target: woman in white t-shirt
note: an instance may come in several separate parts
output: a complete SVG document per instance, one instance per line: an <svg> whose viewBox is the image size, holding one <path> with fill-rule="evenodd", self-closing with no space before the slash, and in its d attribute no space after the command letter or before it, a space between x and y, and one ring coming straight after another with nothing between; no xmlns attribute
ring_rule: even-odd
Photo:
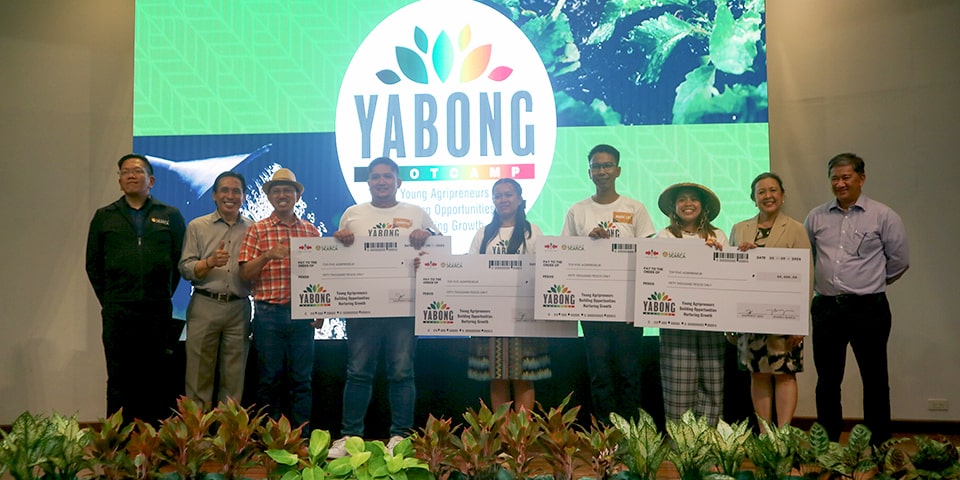
<svg viewBox="0 0 960 480"><path fill-rule="evenodd" d="M491 408L495 409L511 400L511 388L515 409L532 411L535 401L534 381L550 378L552 374L545 340L540 338L497 337L472 337L470 341L470 352L468 368L468 378L480 381L490 381ZM527 221L521 185L513 179L503 178L495 183L492 190L495 209L491 223L476 233L470 248L470 254L506 255L534 253L537 238L543 234L537 226Z"/></svg>
<svg viewBox="0 0 960 480"><path fill-rule="evenodd" d="M660 329L660 366L663 391L665 416L667 420L677 421L688 409L699 417L705 417L710 425L716 426L723 411L725 336L720 332L670 329ZM712 191L701 185L693 183L679 183L669 187L659 196L658 207L670 220L670 225L657 233L656 238L684 239L704 242L708 247L720 250L728 243L725 233L711 224L720 212L720 201Z"/></svg>

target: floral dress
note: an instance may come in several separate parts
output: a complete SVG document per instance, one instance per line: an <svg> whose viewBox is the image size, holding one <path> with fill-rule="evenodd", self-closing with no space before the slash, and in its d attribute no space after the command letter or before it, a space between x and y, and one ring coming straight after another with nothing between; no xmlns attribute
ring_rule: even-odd
<svg viewBox="0 0 960 480"><path fill-rule="evenodd" d="M738 335L737 341L739 363L749 371L755 373L770 373L774 374L797 373L803 371L803 346L799 345L789 350L787 346L787 340L792 336L788 335L747 333ZM771 228L758 228L754 243L759 247L765 246L766 240L770 234Z"/></svg>

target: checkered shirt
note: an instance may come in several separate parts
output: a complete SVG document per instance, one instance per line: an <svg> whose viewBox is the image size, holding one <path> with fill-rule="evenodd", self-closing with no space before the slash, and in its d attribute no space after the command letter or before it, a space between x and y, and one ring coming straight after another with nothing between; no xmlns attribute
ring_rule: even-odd
<svg viewBox="0 0 960 480"><path fill-rule="evenodd" d="M248 230L241 247L238 260L240 264L257 258L282 240L294 237L316 237L320 236L317 228L307 221L299 219L292 225L284 225L273 212L270 216L253 224ZM291 300L290 275L290 257L268 261L261 271L259 277L254 281L253 290L254 300L277 304L288 304Z"/></svg>

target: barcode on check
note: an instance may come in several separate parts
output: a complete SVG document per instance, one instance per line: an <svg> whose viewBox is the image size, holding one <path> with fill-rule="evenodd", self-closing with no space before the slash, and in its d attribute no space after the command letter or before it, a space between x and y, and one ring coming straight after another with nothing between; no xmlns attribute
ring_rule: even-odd
<svg viewBox="0 0 960 480"><path fill-rule="evenodd" d="M488 268L501 269L521 269L523 264L523 260L488 260Z"/></svg>
<svg viewBox="0 0 960 480"><path fill-rule="evenodd" d="M637 244L632 244L612 243L612 253L635 253L637 250Z"/></svg>
<svg viewBox="0 0 960 480"><path fill-rule="evenodd" d="M364 251L396 251L398 246L397 242L364 242Z"/></svg>
<svg viewBox="0 0 960 480"><path fill-rule="evenodd" d="M732 261L735 262L749 262L749 253L733 252L713 252L713 261L728 262Z"/></svg>

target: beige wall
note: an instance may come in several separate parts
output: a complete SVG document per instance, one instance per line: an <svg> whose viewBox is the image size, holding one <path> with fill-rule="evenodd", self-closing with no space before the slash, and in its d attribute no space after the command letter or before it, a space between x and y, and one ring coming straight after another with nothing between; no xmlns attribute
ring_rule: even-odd
<svg viewBox="0 0 960 480"><path fill-rule="evenodd" d="M788 213L798 218L830 197L824 162L839 151L855 151L867 159L867 194L894 207L904 219L912 239L912 270L890 289L895 322L890 344L893 410L896 419L960 420L960 323L953 300L959 290L953 277L960 267L953 241L960 237L954 191L959 176L954 145L960 123L960 2L949 0L768 0L768 38L772 164L786 179ZM1 150L0 203L9 207L1 213L3 267L0 282L0 424L9 424L21 411L79 413L81 420L92 421L104 413L105 372L100 336L98 305L82 269L87 222L96 208L118 197L113 161L131 148L134 2L127 0L41 0L28 2L5 2L0 9L0 140ZM814 417L813 388L816 373L808 355L808 372L801 375L800 416ZM851 358L845 390L847 416L860 416L859 381ZM951 412L927 412L926 399L949 398Z"/></svg>

